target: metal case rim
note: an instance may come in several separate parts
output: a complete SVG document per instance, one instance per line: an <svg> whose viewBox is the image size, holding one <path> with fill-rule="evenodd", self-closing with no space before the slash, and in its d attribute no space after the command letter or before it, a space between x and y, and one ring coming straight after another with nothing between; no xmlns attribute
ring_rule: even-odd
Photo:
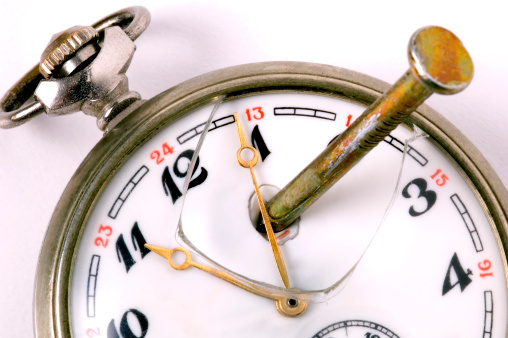
<svg viewBox="0 0 508 338"><path fill-rule="evenodd" d="M211 72L184 82L152 98L121 121L98 142L81 164L67 186L54 212L46 233L39 260L35 288L34 311L35 333L37 337L72 337L69 313L69 292L74 260L84 226L96 201L111 178L131 154L161 129L177 119L201 106L212 103L219 95L226 95L226 99L243 95L272 91L307 92L333 96L368 106L389 87L387 83L360 73L328 65L299 62L267 62L236 66ZM462 168L484 201L496 225L505 255L505 271L507 271L506 256L508 249L508 193L498 176L471 142L449 122L426 104L420 106L406 123L417 125L427 132Z"/></svg>

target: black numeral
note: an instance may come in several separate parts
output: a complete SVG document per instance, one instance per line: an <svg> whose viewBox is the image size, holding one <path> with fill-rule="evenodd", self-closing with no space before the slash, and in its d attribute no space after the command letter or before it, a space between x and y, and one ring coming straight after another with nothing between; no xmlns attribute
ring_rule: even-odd
<svg viewBox="0 0 508 338"><path fill-rule="evenodd" d="M124 262L127 274L129 271L136 262L133 257L128 248L122 233L116 241L116 249L119 262ZM131 240L135 250L140 252L142 259L151 251L144 246L147 243L139 227L137 221L131 230Z"/></svg>
<svg viewBox="0 0 508 338"><path fill-rule="evenodd" d="M472 271L468 268L466 273L460 262L456 253L454 253L449 266L447 272L443 285L442 293L443 297L446 294L456 286L459 285L462 292L472 281L469 275L472 275ZM456 277L456 282L452 284L451 281L451 276L452 270Z"/></svg>
<svg viewBox="0 0 508 338"><path fill-rule="evenodd" d="M270 153L271 153L266 144L263 138L259 129L258 125L256 125L253 130L252 132L251 139L253 147L255 147L258 151L261 157L261 158L263 162Z"/></svg>
<svg viewBox="0 0 508 338"><path fill-rule="evenodd" d="M409 210L409 214L414 217L419 216L423 214L429 210L435 203L437 199L437 196L435 192L431 190L427 190L427 183L425 179L421 178L418 178L413 180L405 186L402 192L403 197L408 198L414 197L409 193L409 188L413 185L419 189L419 193L417 198L424 198L426 201L426 207L424 210L420 211L415 210L414 206L411 206Z"/></svg>
<svg viewBox="0 0 508 338"><path fill-rule="evenodd" d="M120 322L120 333L119 335L116 329L115 324L113 318L110 322L107 329L107 338L141 338L145 337L148 330L149 323L147 318L144 314L139 311L135 309L131 309L124 313ZM135 332L140 332L140 335L135 335L130 326L135 323L137 323L138 328L136 328ZM130 321L128 317L132 317Z"/></svg>
<svg viewBox="0 0 508 338"><path fill-rule="evenodd" d="M163 172L162 177L162 183L166 196L171 196L173 203L175 203L182 195L181 191L176 184L171 173L170 172L169 167L166 167ZM183 173L180 169L181 164L182 165L181 161L187 161L190 163L194 154L194 150L186 150L179 155L174 164L173 169L174 175L180 178L185 178L188 172L189 163L187 164L187 168ZM201 167L201 170L198 176L194 178L190 181L188 189L193 188L201 184L207 179L208 173L205 168ZM195 174L199 166L199 157L198 157L193 171L192 176Z"/></svg>

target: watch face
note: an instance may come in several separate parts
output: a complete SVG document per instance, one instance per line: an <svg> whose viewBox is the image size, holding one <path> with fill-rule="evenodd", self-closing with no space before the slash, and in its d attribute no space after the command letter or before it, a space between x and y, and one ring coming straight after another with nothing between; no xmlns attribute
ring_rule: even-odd
<svg viewBox="0 0 508 338"><path fill-rule="evenodd" d="M158 131L131 155L110 179L104 181L98 199L91 204L86 221L82 226L69 282L69 311L70 329L75 336L140 337L252 336L259 337L507 337L506 259L495 222L473 181L431 133L432 125L422 121L399 127L326 193L289 228L276 234L291 286L309 304L301 317L289 318L280 314L269 294L277 295L284 291L268 240L255 229L259 210L249 170L239 165L236 155L240 144L233 114L237 113L248 141L259 152L259 160L253 169L264 199L268 200L292 179L363 112L364 107L338 96L312 94L302 90L243 95L197 108ZM237 277L262 289L265 296L253 293L194 266L181 270L173 269L165 259L145 247L146 243L169 249L181 247L189 250L192 261ZM176 252L172 257L178 265L186 258Z"/></svg>

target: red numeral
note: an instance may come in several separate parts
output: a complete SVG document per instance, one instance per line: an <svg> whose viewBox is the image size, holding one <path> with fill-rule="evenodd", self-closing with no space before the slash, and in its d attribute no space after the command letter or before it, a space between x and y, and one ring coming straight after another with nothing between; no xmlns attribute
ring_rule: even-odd
<svg viewBox="0 0 508 338"><path fill-rule="evenodd" d="M105 235L109 237L110 235L111 237L112 232L112 228L110 226L106 226L100 225L98 232L99 233L106 232L106 234Z"/></svg>
<svg viewBox="0 0 508 338"><path fill-rule="evenodd" d="M251 109L253 110L252 115L250 109L246 109L246 113L248 121L250 121L254 118L256 120L261 120L264 116L265 113L263 112L262 107L255 107Z"/></svg>
<svg viewBox="0 0 508 338"><path fill-rule="evenodd" d="M104 240L104 239L100 237L96 237L95 241L94 242L96 246L101 246L105 248L106 248L109 242L109 240L107 239Z"/></svg>
<svg viewBox="0 0 508 338"><path fill-rule="evenodd" d="M348 114L346 125L346 127L349 127L352 120L353 115L352 117L351 113L349 116Z"/></svg>
<svg viewBox="0 0 508 338"><path fill-rule="evenodd" d="M156 161L156 164L160 164L164 161L165 157L163 157L174 153L174 148L170 146L169 146L166 141L162 146L162 154L160 150L155 150L150 154L150 158Z"/></svg>
<svg viewBox="0 0 508 338"><path fill-rule="evenodd" d="M159 164L163 162L164 158L162 156L161 158L161 153L158 151L156 150L151 153L150 158L156 160L156 163Z"/></svg>
<svg viewBox="0 0 508 338"><path fill-rule="evenodd" d="M168 142L165 142L162 147L163 147L162 150L163 148L163 153L164 155L173 154L174 150L174 148L169 146L167 143Z"/></svg>
<svg viewBox="0 0 508 338"><path fill-rule="evenodd" d="M96 330L92 330L94 329L91 329L91 328L86 331L86 335L89 337L100 336L100 330L98 327Z"/></svg>
<svg viewBox="0 0 508 338"><path fill-rule="evenodd" d="M99 247L101 246L105 248L106 248L109 242L108 237L112 235L113 231L111 226L107 226L101 225L100 226L98 230L98 234L101 236L97 236L94 241L94 244Z"/></svg>
<svg viewBox="0 0 508 338"><path fill-rule="evenodd" d="M438 169L434 174L430 176L435 181L438 186L444 186L449 178L444 174L442 174L442 170L440 169Z"/></svg>
<svg viewBox="0 0 508 338"><path fill-rule="evenodd" d="M484 271L484 273L482 273L481 272L480 277L484 278L489 276L493 276L493 272L488 272L492 266L492 264L489 260L485 260L482 262L478 263L478 268L482 271Z"/></svg>

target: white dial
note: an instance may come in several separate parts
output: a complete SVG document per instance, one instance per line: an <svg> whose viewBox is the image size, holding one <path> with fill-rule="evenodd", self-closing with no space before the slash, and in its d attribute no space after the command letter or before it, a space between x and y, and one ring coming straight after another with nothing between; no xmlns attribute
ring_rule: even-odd
<svg viewBox="0 0 508 338"><path fill-rule="evenodd" d="M183 336L244 336L332 337L323 330L337 323L351 323L334 329L333 338L354 332L356 337L505 337L507 327L506 260L495 225L477 192L458 165L429 138L420 137L404 146L416 134L408 127L399 127L302 216L297 225L277 236L288 237L280 246L292 287L313 294L304 314L297 318L285 318L276 311L273 301L248 292L195 268L179 271L172 269L165 260L142 246L147 243L171 249L182 245L199 250L192 253L192 259L208 266L221 266L272 290L282 287L268 241L256 231L251 219L253 188L249 173L235 161L239 144L233 113L238 113L248 139L261 156L254 169L259 185L282 188L364 110L361 106L332 97L293 93L278 93L243 97L221 103L203 143L186 195L183 187L191 159L213 105L201 108L163 129L133 154L109 182L92 211L82 235L73 270L70 299L71 327L76 336L140 337ZM330 293L320 292L338 283L358 263L351 276ZM185 242L177 233L180 220ZM352 320L377 326L352 325Z"/></svg>

